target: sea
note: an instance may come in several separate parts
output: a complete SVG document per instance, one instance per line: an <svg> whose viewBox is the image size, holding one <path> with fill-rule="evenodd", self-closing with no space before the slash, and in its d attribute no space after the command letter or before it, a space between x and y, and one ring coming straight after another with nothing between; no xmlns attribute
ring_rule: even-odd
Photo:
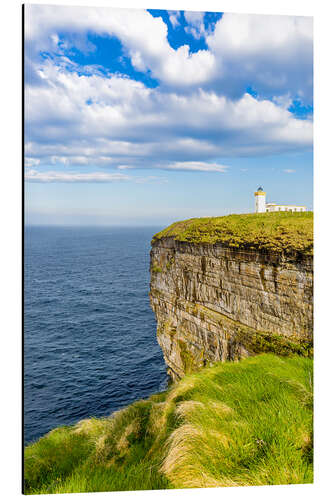
<svg viewBox="0 0 333 500"><path fill-rule="evenodd" d="M166 388L168 380L161 350L156 339L156 321L149 304L149 255L151 238L161 227L128 228L114 227L63 227L27 226L25 230L24 273L24 444L31 443L55 427L73 424L81 419L106 416L129 404Z"/></svg>

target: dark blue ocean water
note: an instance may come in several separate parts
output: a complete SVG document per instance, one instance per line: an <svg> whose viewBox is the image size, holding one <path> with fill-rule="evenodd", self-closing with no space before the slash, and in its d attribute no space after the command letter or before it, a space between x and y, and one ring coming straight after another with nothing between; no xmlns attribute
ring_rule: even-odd
<svg viewBox="0 0 333 500"><path fill-rule="evenodd" d="M24 379L25 443L35 440L56 426L72 423L91 416L104 416L138 399L143 398L166 387L167 379L162 353L157 343L155 318L149 304L149 253L151 236L161 228L49 227L27 227L25 231L25 248Z"/></svg>

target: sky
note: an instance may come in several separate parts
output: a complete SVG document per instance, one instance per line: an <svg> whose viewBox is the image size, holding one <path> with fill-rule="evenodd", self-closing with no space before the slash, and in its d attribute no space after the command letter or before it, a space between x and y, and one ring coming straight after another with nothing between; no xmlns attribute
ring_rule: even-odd
<svg viewBox="0 0 333 500"><path fill-rule="evenodd" d="M305 205L312 210L313 168L313 34L312 17L301 17L179 11L113 9L104 7L84 7L25 5L25 203L27 224L110 225L162 225L192 217L254 212L254 191L261 185L267 193L267 201Z"/></svg>

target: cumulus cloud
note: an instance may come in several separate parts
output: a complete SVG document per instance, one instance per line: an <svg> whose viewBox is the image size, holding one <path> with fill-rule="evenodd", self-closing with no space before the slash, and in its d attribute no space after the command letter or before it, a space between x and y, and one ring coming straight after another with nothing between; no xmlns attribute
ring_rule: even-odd
<svg viewBox="0 0 333 500"><path fill-rule="evenodd" d="M218 79L224 83L224 91L231 95L236 96L241 94L247 82L251 81L257 92L263 94L270 94L281 96L288 93L305 101L312 101L313 73L313 22L311 17L305 17L234 14L225 14L216 24L214 32L207 37L207 45L214 55L217 62Z"/></svg>
<svg viewBox="0 0 333 500"><path fill-rule="evenodd" d="M209 50L201 50L195 53L190 53L188 45L184 45L175 50L169 44L167 37L167 26L160 17L155 18L144 10L112 9L106 8L28 5L26 7L26 24L25 35L28 57L32 57L41 51L62 50L57 33L69 33L65 46L67 50L72 46L86 50L87 41L86 36L88 32L93 32L103 36L116 36L121 40L125 51L130 58L133 66L140 71L151 71L152 75L169 85L184 86L201 84L208 80L213 72L215 64L214 56Z"/></svg>
<svg viewBox="0 0 333 500"><path fill-rule="evenodd" d="M312 19L304 18L225 14L208 33L204 32L204 14L199 12L184 12L187 27L196 38L205 37L209 49L191 53L187 45L172 49L167 38L167 26L160 17L155 18L143 10L26 5L26 68L25 107L27 124L26 131L26 166L35 168L29 172L29 181L55 182L57 171L39 172L39 168L68 168L85 166L111 168L121 171L138 168L153 169L224 172L226 168L219 159L236 156L249 156L309 150L312 146L312 120L297 120L288 109L295 96L303 100L312 98ZM72 46L85 53L96 50L87 37L88 32L103 36L117 36L136 70L151 74L162 82L159 88L148 88L141 82L119 74L105 74L99 66L82 67L70 59ZM58 182L73 182L75 173L59 172ZM75 178L79 182L98 182L99 174L85 174L87 180ZM170 21L174 27L179 23L180 12L169 12ZM260 95L255 97L243 89L250 81ZM110 177L108 181L127 180L123 177Z"/></svg>
<svg viewBox="0 0 333 500"><path fill-rule="evenodd" d="M174 92L162 92L157 89L146 88L142 83L118 76L80 75L46 61L39 70L44 82L42 86L26 85L27 142L25 151L31 165L79 165L111 166L128 165L148 168L173 162L198 161L212 162L219 157L264 154L310 149L312 145L312 122L308 120L298 120L286 109L268 100L258 100L246 93L239 100L232 100L211 91L198 90L187 95L180 95Z"/></svg>
<svg viewBox="0 0 333 500"><path fill-rule="evenodd" d="M236 14L226 14L216 23L215 28L205 32L203 20L204 13L198 12L184 12L187 23L185 30L196 38L205 38L208 49L192 53L186 44L174 50L169 44L167 37L167 26L161 17L153 17L145 10L110 9L108 8L26 5L26 28L25 33L28 61L41 51L60 54L74 46L83 52L95 50L87 38L87 33L91 32L103 36L117 36L121 42L124 50L137 70L150 73L163 84L185 91L199 85L203 88L210 89L233 98L240 98L250 81L256 92L264 97L273 96L279 97L290 93L291 98L298 98L307 103L312 102L313 77L312 73L313 59L313 33L312 18L303 17ZM180 18L180 12L173 11L168 17L173 26L177 26ZM28 70L32 80L35 77L27 61ZM64 39L60 39L60 34L65 35Z"/></svg>

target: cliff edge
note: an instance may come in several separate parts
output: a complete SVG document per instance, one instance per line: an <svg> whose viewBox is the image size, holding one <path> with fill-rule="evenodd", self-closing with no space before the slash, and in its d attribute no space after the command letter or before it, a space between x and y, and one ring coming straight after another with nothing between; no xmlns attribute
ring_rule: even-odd
<svg viewBox="0 0 333 500"><path fill-rule="evenodd" d="M313 212L291 213L278 213L234 215L222 217L192 219L175 223L154 236L152 243L150 269L151 274L150 301L157 320L157 338L163 352L170 376L176 380L191 372L217 361L235 360L263 352L272 352L282 355L292 353L309 354L312 348L313 330Z"/></svg>

